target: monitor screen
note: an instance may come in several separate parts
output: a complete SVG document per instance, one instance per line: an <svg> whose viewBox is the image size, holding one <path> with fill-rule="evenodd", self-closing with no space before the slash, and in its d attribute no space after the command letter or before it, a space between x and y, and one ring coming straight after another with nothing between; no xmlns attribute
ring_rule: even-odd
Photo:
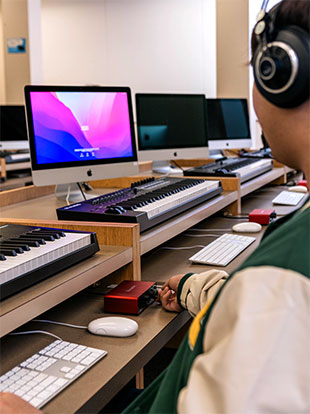
<svg viewBox="0 0 310 414"><path fill-rule="evenodd" d="M204 111L204 106L205 96L201 94L136 94L136 107L137 127L139 158L146 160L161 160L179 158L187 158L208 157L208 152L205 126Z"/></svg>
<svg viewBox="0 0 310 414"><path fill-rule="evenodd" d="M223 99L206 99L205 111L206 117L207 136L210 149L223 149L247 147L251 146L251 137L249 125L249 121L247 101L246 99Z"/></svg>
<svg viewBox="0 0 310 414"><path fill-rule="evenodd" d="M134 172L137 171L137 156L136 152L130 89L126 87L116 87L32 86L25 86L25 94L32 170L35 184L37 185L36 178L45 184L57 184L115 177L127 174L126 166L135 166ZM52 177L48 177L52 170ZM54 181L49 183L45 180ZM119 170L121 165L123 171Z"/></svg>
<svg viewBox="0 0 310 414"><path fill-rule="evenodd" d="M28 141L26 124L25 109L24 105L0 105L0 149L29 149L29 145Z"/></svg>

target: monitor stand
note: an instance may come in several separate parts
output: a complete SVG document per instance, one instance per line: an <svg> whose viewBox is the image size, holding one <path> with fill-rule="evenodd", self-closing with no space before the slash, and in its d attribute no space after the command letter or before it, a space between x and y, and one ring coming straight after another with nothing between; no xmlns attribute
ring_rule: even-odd
<svg viewBox="0 0 310 414"><path fill-rule="evenodd" d="M84 193L85 198L88 199L94 198L98 195L91 193L93 194L88 194L84 192L82 193L80 188L78 184L76 183L71 183L69 184L60 184L56 185L56 197L57 199L67 201L68 204L73 203L80 202L85 200L83 196Z"/></svg>
<svg viewBox="0 0 310 414"><path fill-rule="evenodd" d="M169 160L164 160L166 161L152 161L152 172L160 174L167 174L165 175L174 174L183 174L183 172L180 168L174 167L174 166L170 164Z"/></svg>
<svg viewBox="0 0 310 414"><path fill-rule="evenodd" d="M223 155L222 150L209 150L209 158L214 160L214 161L226 159L227 157Z"/></svg>

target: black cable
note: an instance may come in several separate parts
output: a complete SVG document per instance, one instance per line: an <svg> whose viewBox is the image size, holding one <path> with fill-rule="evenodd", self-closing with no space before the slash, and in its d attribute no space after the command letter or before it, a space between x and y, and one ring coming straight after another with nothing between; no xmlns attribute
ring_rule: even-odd
<svg viewBox="0 0 310 414"><path fill-rule="evenodd" d="M83 191L81 186L79 182L77 182L78 188L79 186L80 192L81 192L84 199L85 201L86 199L86 197L84 192Z"/></svg>
<svg viewBox="0 0 310 414"><path fill-rule="evenodd" d="M243 215L237 216L227 215L223 215L223 218L236 219L248 219L248 216Z"/></svg>
<svg viewBox="0 0 310 414"><path fill-rule="evenodd" d="M183 168L174 160L170 160L171 164L172 163L178 168L182 170L182 172L184 172L184 168Z"/></svg>

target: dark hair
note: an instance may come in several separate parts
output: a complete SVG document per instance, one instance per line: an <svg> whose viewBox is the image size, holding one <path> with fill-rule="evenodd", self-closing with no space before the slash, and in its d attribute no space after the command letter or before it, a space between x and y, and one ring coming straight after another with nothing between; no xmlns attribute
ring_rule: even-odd
<svg viewBox="0 0 310 414"><path fill-rule="evenodd" d="M275 25L276 29L280 29L286 26L297 26L305 31L310 35L310 0L282 0L280 3L275 20ZM254 56L256 49L258 45L258 41L256 36L253 30L251 41L252 57Z"/></svg>

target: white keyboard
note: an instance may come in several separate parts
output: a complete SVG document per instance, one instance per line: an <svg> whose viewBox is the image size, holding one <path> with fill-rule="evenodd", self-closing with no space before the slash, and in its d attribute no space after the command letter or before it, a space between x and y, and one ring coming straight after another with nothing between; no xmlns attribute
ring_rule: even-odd
<svg viewBox="0 0 310 414"><path fill-rule="evenodd" d="M293 206L297 205L306 194L305 193L301 193L288 191L282 191L279 195L275 197L272 201L273 204L289 205Z"/></svg>
<svg viewBox="0 0 310 414"><path fill-rule="evenodd" d="M0 392L10 392L19 396L37 408L41 408L45 404L107 354L106 351L60 340L56 340L0 377Z"/></svg>
<svg viewBox="0 0 310 414"><path fill-rule="evenodd" d="M254 237L243 236L234 234L224 234L189 258L189 260L195 263L220 266L225 266L231 262L231 261L251 244L256 240Z"/></svg>

